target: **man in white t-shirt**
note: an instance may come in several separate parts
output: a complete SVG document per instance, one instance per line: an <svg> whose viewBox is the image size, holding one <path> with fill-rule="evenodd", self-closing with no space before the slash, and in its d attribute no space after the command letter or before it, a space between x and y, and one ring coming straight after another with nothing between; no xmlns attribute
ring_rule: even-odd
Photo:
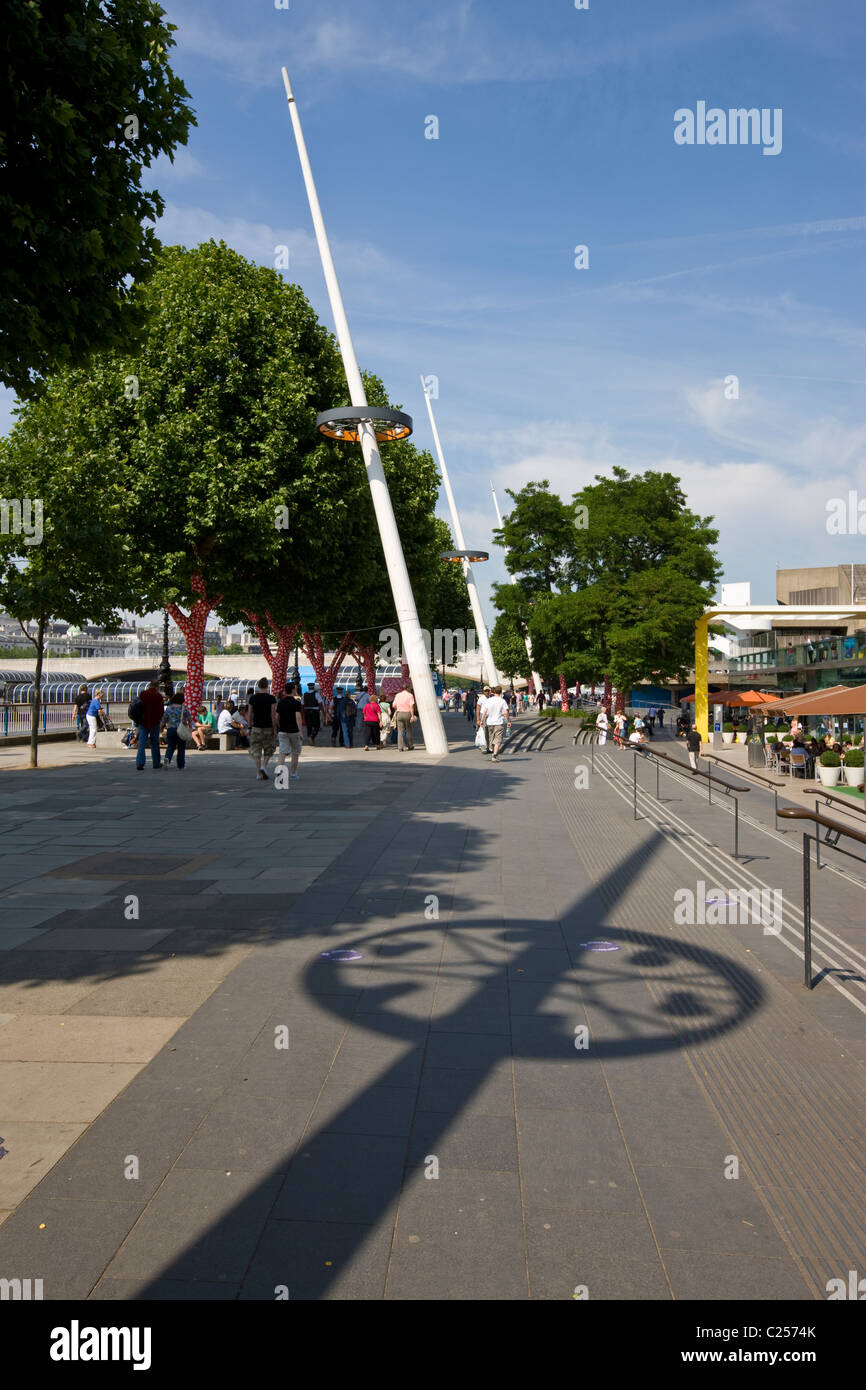
<svg viewBox="0 0 866 1390"><path fill-rule="evenodd" d="M495 687L486 700L483 719L490 749L492 753L492 761L498 761L506 724L510 731L511 725L507 703L502 697L501 687Z"/></svg>
<svg viewBox="0 0 866 1390"><path fill-rule="evenodd" d="M476 727L484 729L486 745L483 751L486 754L490 752L490 737L486 727L485 716L488 703L491 695L491 691L489 687L484 687L483 691L479 694L476 704Z"/></svg>
<svg viewBox="0 0 866 1390"><path fill-rule="evenodd" d="M602 707L597 716L596 721L596 725L599 735L599 745L603 746L606 744L609 727L609 721L606 710Z"/></svg>

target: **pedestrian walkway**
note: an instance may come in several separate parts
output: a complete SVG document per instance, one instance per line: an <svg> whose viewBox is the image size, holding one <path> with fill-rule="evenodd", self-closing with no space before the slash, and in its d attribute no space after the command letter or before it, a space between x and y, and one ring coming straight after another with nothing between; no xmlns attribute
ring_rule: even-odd
<svg viewBox="0 0 866 1390"><path fill-rule="evenodd" d="M445 716L454 751L448 761L328 752L283 793L252 780L245 760L218 756L145 779L112 762L4 777L0 912L16 913L0 963L0 1088L19 1108L1 1130L0 1199L11 1213L0 1229L0 1276L39 1271L47 1298L291 1299L822 1299L828 1280L865 1267L863 979L825 976L810 994L798 983L793 898L798 862L791 846L773 838L760 801L743 827L741 863L727 855L731 816L676 774L657 803L645 768L636 822L631 801L632 752L599 752L586 780L575 771L589 761L563 720L537 752L517 739L497 766L473 748L466 719ZM781 935L764 936L761 924L715 925L674 921L682 889L738 884L744 874L786 891ZM819 919L851 962L865 947L846 915L864 890L832 870L821 874ZM128 898L138 898L138 918L125 919Z"/></svg>

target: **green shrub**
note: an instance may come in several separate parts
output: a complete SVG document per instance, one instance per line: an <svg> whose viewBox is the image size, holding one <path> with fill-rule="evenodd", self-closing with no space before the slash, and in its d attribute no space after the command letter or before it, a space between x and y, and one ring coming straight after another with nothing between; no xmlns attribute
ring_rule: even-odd
<svg viewBox="0 0 866 1390"><path fill-rule="evenodd" d="M827 767L841 767L841 759L839 754L832 750L828 750L820 755L820 761L822 766Z"/></svg>
<svg viewBox="0 0 866 1390"><path fill-rule="evenodd" d="M864 767L864 753L863 749L853 748L845 755L845 767Z"/></svg>
<svg viewBox="0 0 866 1390"><path fill-rule="evenodd" d="M778 741L777 737L774 732L766 735L765 742L768 744L773 745L777 743Z"/></svg>
<svg viewBox="0 0 866 1390"><path fill-rule="evenodd" d="M722 727L722 731L727 733L731 733L735 731L734 726L732 722L725 722Z"/></svg>

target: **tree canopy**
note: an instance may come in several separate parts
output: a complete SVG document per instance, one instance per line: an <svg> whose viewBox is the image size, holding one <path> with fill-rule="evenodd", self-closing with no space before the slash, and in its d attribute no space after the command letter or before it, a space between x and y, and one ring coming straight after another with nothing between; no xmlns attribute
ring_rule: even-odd
<svg viewBox="0 0 866 1390"><path fill-rule="evenodd" d="M194 119L186 89L167 62L174 29L155 0L114 0L100 5L91 0L6 0L0 36L0 379L22 398L38 389L42 378L62 366L83 362L92 350L125 344L138 319L131 299L132 285L152 272L159 245L152 225L165 206L159 192L142 188L142 173L160 153L172 158L178 145L185 145Z"/></svg>
<svg viewBox="0 0 866 1390"><path fill-rule="evenodd" d="M682 679L693 661L694 621L713 599L720 568L713 548L719 536L710 519L690 512L679 480L673 474L650 471L636 476L615 466L610 477L597 475L595 483L577 492L569 505L550 492L546 480L511 494L516 504L497 537L507 545L506 565L520 580L516 586L497 586L497 603L511 624L529 609L528 628L538 669L586 684L606 677L623 692L642 679Z"/></svg>

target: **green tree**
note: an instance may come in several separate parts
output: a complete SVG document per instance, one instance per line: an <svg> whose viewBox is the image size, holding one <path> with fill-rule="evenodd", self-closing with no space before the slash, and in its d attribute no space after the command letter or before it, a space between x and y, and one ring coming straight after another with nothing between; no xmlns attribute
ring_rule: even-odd
<svg viewBox="0 0 866 1390"><path fill-rule="evenodd" d="M536 667L549 678L554 670L558 673L563 702L567 702L567 687L564 640L558 623L538 625L538 614L552 595L567 591L574 555L575 518L573 509L549 489L549 481L530 482L518 492L507 490L514 503L513 509L503 520L503 526L493 532L495 541L506 548L506 566L510 574L514 575L527 604L535 604L530 629ZM539 652L536 656L536 626L539 634Z"/></svg>
<svg viewBox="0 0 866 1390"><path fill-rule="evenodd" d="M81 363L92 350L122 345L138 320L130 300L130 280L139 281L152 270L158 245L153 228L142 224L157 220L165 207L159 193L141 188L142 173L160 153L172 157L194 123L186 89L167 63L174 31L156 0L63 0L6 0L0 40L0 379L24 398L39 387L40 379L63 365Z"/></svg>
<svg viewBox="0 0 866 1390"><path fill-rule="evenodd" d="M679 479L671 474L651 471L635 476L616 466L611 477L597 476L595 483L575 494L573 505L587 507L589 526L576 529L570 576L578 591L568 609L574 637L565 657L570 668L586 671L585 680L606 673L622 693L646 677L683 679L693 661L695 620L713 599L721 569L713 548L719 537L709 517L699 517L688 509Z"/></svg>
<svg viewBox="0 0 866 1390"><path fill-rule="evenodd" d="M52 381L43 395L21 410L9 436L0 440L0 488L6 523L0 532L0 606L23 625L34 621L38 629L32 638L36 659L32 710L30 766L38 766L38 728L46 628L51 618L81 625L89 621L116 632L122 624L121 608L132 608L137 602L142 578L127 525L127 501L122 478L103 466L106 456L93 448L93 439L110 431L113 405L101 371L91 374L65 374ZM9 517L21 520L18 528L7 523Z"/></svg>
<svg viewBox="0 0 866 1390"><path fill-rule="evenodd" d="M521 586L517 584L493 584L493 595L495 606L499 611L491 635L491 647L496 664L512 681L517 677L529 678L531 674L531 665L526 648L526 640L532 608Z"/></svg>

